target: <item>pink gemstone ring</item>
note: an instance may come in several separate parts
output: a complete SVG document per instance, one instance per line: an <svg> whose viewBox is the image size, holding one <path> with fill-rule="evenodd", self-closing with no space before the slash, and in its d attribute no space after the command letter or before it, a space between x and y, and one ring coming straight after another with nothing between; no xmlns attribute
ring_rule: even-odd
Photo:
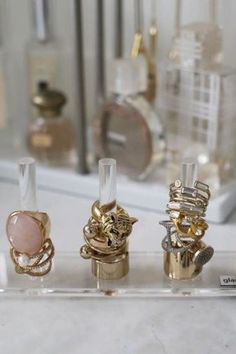
<svg viewBox="0 0 236 354"><path fill-rule="evenodd" d="M8 239L11 245L10 255L15 265L16 272L22 274L27 274L33 276L42 276L46 274L51 270L52 264L52 259L54 255L54 245L49 237L50 227L50 221L47 213L42 212L20 211L15 211L9 215L6 225L6 231Z"/></svg>

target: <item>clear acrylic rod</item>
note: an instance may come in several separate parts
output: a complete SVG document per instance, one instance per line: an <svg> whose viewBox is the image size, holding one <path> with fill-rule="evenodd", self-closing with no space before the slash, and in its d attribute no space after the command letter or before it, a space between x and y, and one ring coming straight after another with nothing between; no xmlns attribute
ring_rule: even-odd
<svg viewBox="0 0 236 354"><path fill-rule="evenodd" d="M209 19L210 23L215 24L216 24L216 0L209 0Z"/></svg>
<svg viewBox="0 0 236 354"><path fill-rule="evenodd" d="M151 15L150 13L151 23L149 29L149 41L150 53L153 59L155 60L157 48L157 43L158 37L157 39L158 34L157 23L157 2L156 0L152 0L151 7Z"/></svg>
<svg viewBox="0 0 236 354"><path fill-rule="evenodd" d="M176 33L179 33L180 28L181 24L181 20L182 4L182 0L176 0L175 18L175 29Z"/></svg>
<svg viewBox="0 0 236 354"><path fill-rule="evenodd" d="M30 157L26 157L19 160L18 164L19 168L19 179L20 195L21 210L37 211L36 190L36 172L35 161L34 159Z"/></svg>
<svg viewBox="0 0 236 354"><path fill-rule="evenodd" d="M99 161L99 197L100 205L110 204L111 203L116 201L116 160L109 158L105 158L100 160Z"/></svg>
<svg viewBox="0 0 236 354"><path fill-rule="evenodd" d="M157 0L152 0L151 5L151 12L150 16L152 20L151 22L152 22L156 23L157 17Z"/></svg>
<svg viewBox="0 0 236 354"><path fill-rule="evenodd" d="M47 15L48 17L48 12L46 0L34 0L35 24L36 36L39 41L43 42L47 40L48 38L48 20Z"/></svg>
<svg viewBox="0 0 236 354"><path fill-rule="evenodd" d="M187 159L182 162L182 174L181 178L183 186L188 187L193 187L195 180L196 182L197 176L197 165L193 160Z"/></svg>
<svg viewBox="0 0 236 354"><path fill-rule="evenodd" d="M134 4L135 8L135 31L138 32L143 32L143 15L142 0L135 0Z"/></svg>
<svg viewBox="0 0 236 354"><path fill-rule="evenodd" d="M116 0L116 26L114 42L115 44L115 57L117 58L121 58L123 53L123 0Z"/></svg>

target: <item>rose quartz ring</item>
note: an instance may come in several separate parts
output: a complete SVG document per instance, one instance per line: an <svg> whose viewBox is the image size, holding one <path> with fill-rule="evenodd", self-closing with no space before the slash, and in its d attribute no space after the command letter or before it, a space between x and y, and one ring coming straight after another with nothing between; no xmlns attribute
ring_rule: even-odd
<svg viewBox="0 0 236 354"><path fill-rule="evenodd" d="M42 212L16 211L9 215L6 226L6 231L8 239L11 245L10 255L15 265L15 269L17 273L38 276L46 275L50 270L52 265L52 260L54 253L54 247L50 238L49 239L50 225L50 221L48 215Z"/></svg>

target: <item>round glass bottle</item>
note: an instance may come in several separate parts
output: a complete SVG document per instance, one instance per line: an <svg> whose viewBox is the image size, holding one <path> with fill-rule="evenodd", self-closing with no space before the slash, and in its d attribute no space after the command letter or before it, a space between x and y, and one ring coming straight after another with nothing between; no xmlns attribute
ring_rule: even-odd
<svg viewBox="0 0 236 354"><path fill-rule="evenodd" d="M32 155L39 160L48 164L63 165L71 165L75 160L75 143L74 128L71 120L62 115L62 108L66 102L66 97L62 92L49 88L47 82L40 82L38 85L38 91L32 100L32 104L38 109L38 115L29 126L27 141L28 148Z"/></svg>
<svg viewBox="0 0 236 354"><path fill-rule="evenodd" d="M145 179L154 169L163 158L164 146L164 140L162 126L158 116L147 101L144 96L147 86L147 80L145 60L123 59L118 59L113 62L111 66L109 88L111 95L107 100L99 113L95 119L93 124L96 149L96 153L99 158L108 157L116 159L121 172L135 179Z"/></svg>

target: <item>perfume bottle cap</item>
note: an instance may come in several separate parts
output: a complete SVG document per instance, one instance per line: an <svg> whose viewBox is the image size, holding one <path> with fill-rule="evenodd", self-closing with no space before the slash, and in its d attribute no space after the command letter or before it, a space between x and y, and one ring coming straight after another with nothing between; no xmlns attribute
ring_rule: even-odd
<svg viewBox="0 0 236 354"><path fill-rule="evenodd" d="M66 96L61 92L54 89L50 89L47 82L45 81L40 81L38 84L38 92L33 96L32 100L32 104L36 107L37 107L40 113L43 117L56 117L60 115L63 106L65 105L66 101Z"/></svg>
<svg viewBox="0 0 236 354"><path fill-rule="evenodd" d="M139 87L138 68L134 60L130 58L131 59L117 59L112 62L109 69L110 69L108 77L109 78L108 85L108 91L114 93L124 95L128 95L135 94L139 92Z"/></svg>

